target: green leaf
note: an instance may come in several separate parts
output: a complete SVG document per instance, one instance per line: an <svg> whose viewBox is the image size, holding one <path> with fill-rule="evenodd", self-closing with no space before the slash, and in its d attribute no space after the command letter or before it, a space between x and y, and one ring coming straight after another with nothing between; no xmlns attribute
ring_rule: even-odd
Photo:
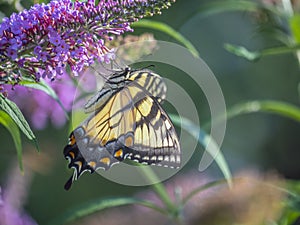
<svg viewBox="0 0 300 225"><path fill-rule="evenodd" d="M300 214L300 182L297 180L285 180L284 187L280 187L279 190L283 191L286 195L288 197L284 200L283 204L284 206L282 214L281 212L281 217L279 220L278 224L283 225L290 225L295 224L296 220L299 218Z"/></svg>
<svg viewBox="0 0 300 225"><path fill-rule="evenodd" d="M155 210L162 213L165 213L165 211L154 204L148 201L141 200L133 198L112 198L108 199L105 199L92 201L81 205L68 211L60 217L56 219L49 223L49 225L62 225L73 221L99 211L110 208L120 206L132 204L138 204Z"/></svg>
<svg viewBox="0 0 300 225"><path fill-rule="evenodd" d="M16 104L5 97L1 94L0 95L0 109L4 111L10 115L10 116L19 128L24 134L28 139L33 141L37 149L39 150L36 140L36 138L31 129L29 125L24 117L22 113Z"/></svg>
<svg viewBox="0 0 300 225"><path fill-rule="evenodd" d="M67 111L64 107L62 103L56 94L56 93L52 88L52 87L48 85L45 81L41 79L40 82L37 82L31 79L27 78L22 78L22 81L19 82L19 84L27 87L32 88L43 91L44 92L51 97L58 103L65 113L66 118L70 119L68 117Z"/></svg>
<svg viewBox="0 0 300 225"><path fill-rule="evenodd" d="M132 27L137 27L148 28L160 31L170 36L176 40L188 49L195 57L199 57L199 53L192 43L181 34L168 25L164 23L160 22L143 19L133 24Z"/></svg>
<svg viewBox="0 0 300 225"><path fill-rule="evenodd" d="M240 57L242 57L250 61L254 61L259 59L261 57L261 53L259 52L252 52L248 50L244 47L242 46L238 46L229 44L225 44L224 47L227 51L236 55Z"/></svg>
<svg viewBox="0 0 300 225"><path fill-rule="evenodd" d="M285 189L288 194L288 205L292 210L297 212L300 213L300 182L296 180L287 180L286 183Z"/></svg>
<svg viewBox="0 0 300 225"><path fill-rule="evenodd" d="M270 101L266 100L264 101L251 101L238 104L229 109L227 113L227 117L224 117L224 115L220 115L220 117L216 119L220 121L227 119L231 119L237 116L244 114L258 112L263 112L275 114L289 118L294 120L300 123L300 108L291 104L285 102L277 101ZM202 130L200 130L200 137L198 137L198 132L200 128L194 125L192 122L185 118L180 118L174 115L170 115L174 124L180 125L199 141L200 144L205 148L210 141L212 149L206 149L212 156L216 149L219 153L215 160L225 177L229 184L231 183L232 177L228 166L225 160L223 155L219 149L219 148L212 138ZM207 125L203 127L208 127Z"/></svg>
<svg viewBox="0 0 300 225"><path fill-rule="evenodd" d="M216 123L220 122L218 121L228 120L232 119L238 116L245 114L262 112L265 113L270 113L289 118L294 120L298 122L300 122L300 108L289 103L284 102L280 101L268 100L263 100L259 101L257 100L255 101L250 101L239 103L229 108L226 115L221 115L217 118L216 119ZM210 125L209 123L202 125L202 128L207 129L211 126Z"/></svg>
<svg viewBox="0 0 300 225"><path fill-rule="evenodd" d="M185 22L190 19L198 15L200 15L203 17L212 16L216 14L228 12L235 12L233 11L242 12L259 12L259 10L263 9L271 12L272 13L281 17L288 17L289 15L284 11L272 6L260 4L254 1L236 0L222 0L220 1L212 1L208 3L204 4L201 5L195 12L195 13L189 15L189 18L188 18L184 20Z"/></svg>
<svg viewBox="0 0 300 225"><path fill-rule="evenodd" d="M250 113L259 112L263 112L275 114L289 118L294 120L298 122L300 122L300 109L299 107L286 102L269 100L265 100L263 101L251 101L238 104L229 109L227 115L227 119L230 119L235 117L239 115ZM225 119L220 117L219 119Z"/></svg>
<svg viewBox="0 0 300 225"><path fill-rule="evenodd" d="M300 213L287 209L282 212L281 217L278 223L276 224L281 225L293 225L297 224L296 222L300 215Z"/></svg>
<svg viewBox="0 0 300 225"><path fill-rule="evenodd" d="M228 183L229 186L233 185L232 184L232 176L227 163L219 147L210 135L209 135L204 131L197 126L191 121L186 118L180 117L176 115L170 115L171 118L174 124L180 126L192 135L204 148L207 152L213 156L214 156L216 151L218 151L217 155L214 159L219 167ZM211 148L206 148L209 146ZM199 132L200 130L200 134L199 136ZM207 144L210 143L210 145Z"/></svg>
<svg viewBox="0 0 300 225"><path fill-rule="evenodd" d="M23 173L22 153L22 149L20 133L18 128L16 124L9 114L2 110L0 110L0 124L2 124L10 133L13 139L17 152L18 160L20 169Z"/></svg>
<svg viewBox="0 0 300 225"><path fill-rule="evenodd" d="M288 201L288 203L289 207L298 212L300 212L300 196L296 196L298 197L290 197Z"/></svg>
<svg viewBox="0 0 300 225"><path fill-rule="evenodd" d="M300 14L296 14L292 16L289 21L290 27L295 41L299 44L300 42L300 25L299 27L300 21Z"/></svg>
<svg viewBox="0 0 300 225"><path fill-rule="evenodd" d="M240 11L257 12L261 7L259 4L253 1L233 0L229 0L225 1L223 0L221 1L215 1L205 4L198 9L197 14L199 14L202 16L209 16L214 15L219 13L236 11Z"/></svg>
<svg viewBox="0 0 300 225"><path fill-rule="evenodd" d="M290 46L283 46L271 48L264 49L259 51L250 51L246 49L246 48L242 46L238 46L229 44L225 44L224 46L226 50L238 56L245 58L250 61L258 60L259 59L264 56L278 55L291 53L295 53L300 50L300 46L299 44Z"/></svg>

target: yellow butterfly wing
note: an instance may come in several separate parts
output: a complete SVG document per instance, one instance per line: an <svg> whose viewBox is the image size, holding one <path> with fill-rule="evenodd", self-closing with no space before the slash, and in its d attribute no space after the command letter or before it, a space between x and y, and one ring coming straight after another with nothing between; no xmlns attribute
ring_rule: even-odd
<svg viewBox="0 0 300 225"><path fill-rule="evenodd" d="M162 103L165 98L166 98L166 94L167 88L164 81L159 75L154 73L150 70L145 69L141 70L131 70L127 68L122 72L113 74L104 85L101 90L88 100L85 106L85 111L88 113L93 112L98 109L104 106L107 101L116 93L122 88L130 84L133 85L133 84L142 90L150 96L155 97L159 103Z"/></svg>
<svg viewBox="0 0 300 225"><path fill-rule="evenodd" d="M130 71L126 74L113 76L106 84L103 89L88 102L86 109L91 110L92 106L96 110L77 128L70 135L69 144L65 147L64 152L65 157L69 160L69 167L74 169L74 173L64 188L69 189L73 181L77 179L83 172L88 171L92 173L99 168L108 169L114 164L127 158L142 163L176 167L180 166L180 147L177 135L173 125L168 116L159 104L165 98L166 88L165 84L159 76L146 70L134 72Z"/></svg>

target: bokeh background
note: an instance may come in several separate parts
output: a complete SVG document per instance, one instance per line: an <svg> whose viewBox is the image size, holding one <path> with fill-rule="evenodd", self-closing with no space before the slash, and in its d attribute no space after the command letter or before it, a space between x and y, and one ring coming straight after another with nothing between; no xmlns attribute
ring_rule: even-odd
<svg viewBox="0 0 300 225"><path fill-rule="evenodd" d="M251 62L225 51L224 44L229 43L245 46L249 49L256 50L276 46L281 44L266 32L262 32L262 22L267 19L258 13L240 12L224 12L208 15L199 10L207 3L213 1L191 0L178 0L168 10L164 10L162 15L155 16L149 19L164 22L182 34L197 48L201 57L215 74L225 97L227 108L231 108L235 104L251 100L279 100L298 105L299 101L298 85L299 81L299 62L294 54L289 54L264 57L257 61ZM72 172L67 169L67 162L63 156L63 149L67 142L71 126L67 123L58 129L48 122L47 128L40 130L34 130L42 153L37 153L33 145L23 136L23 149L25 166L27 159L33 170L33 176L29 186L25 209L39 224L43 224L63 212L68 208L93 199L102 197L131 196L148 187L127 187L109 181L100 176L84 174L67 193L62 187ZM300 179L300 141L299 137L300 125L292 120L272 114L254 113L236 117L228 121L225 138L221 149L233 173L243 170L249 169L261 171L276 171L286 178L295 179ZM199 90L192 81L180 75L181 71L167 66L158 64L155 68L158 73L169 78L176 77L176 82L188 88L188 92L193 99L199 111L199 116L201 123L209 122L210 114L205 97ZM0 125L0 183L2 187L12 175L12 168L16 167L16 153L12 138L5 128ZM189 171L197 172L199 161L204 149L199 145L192 158L177 176L183 175ZM166 41L177 42L165 34L151 29L136 28L133 34L152 33L156 39ZM222 177L220 170L214 162L206 171L202 172L199 176L215 179ZM0 11L7 16L16 9L6 1L2 0L0 4ZM32 1L21 1L22 5L28 8ZM167 111L172 113L172 107L166 107Z"/></svg>

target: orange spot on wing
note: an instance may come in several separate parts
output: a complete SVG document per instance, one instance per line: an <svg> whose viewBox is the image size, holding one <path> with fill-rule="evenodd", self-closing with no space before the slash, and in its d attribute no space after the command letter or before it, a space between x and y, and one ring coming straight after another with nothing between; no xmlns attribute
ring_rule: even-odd
<svg viewBox="0 0 300 225"><path fill-rule="evenodd" d="M77 161L74 163L78 165L78 171L81 171L82 166L82 162L81 161Z"/></svg>
<svg viewBox="0 0 300 225"><path fill-rule="evenodd" d="M125 145L129 147L133 145L133 137L132 136L128 136L125 140Z"/></svg>
<svg viewBox="0 0 300 225"><path fill-rule="evenodd" d="M96 167L96 162L92 161L87 164L91 167L94 168Z"/></svg>
<svg viewBox="0 0 300 225"><path fill-rule="evenodd" d="M70 151L69 154L73 160L75 157L75 156L74 152Z"/></svg>
<svg viewBox="0 0 300 225"><path fill-rule="evenodd" d="M72 135L69 139L69 145L71 145L71 146L75 144L76 144L76 140L74 135Z"/></svg>
<svg viewBox="0 0 300 225"><path fill-rule="evenodd" d="M100 159L100 162L105 163L103 164L109 165L110 163L110 159L107 157Z"/></svg>
<svg viewBox="0 0 300 225"><path fill-rule="evenodd" d="M120 149L118 150L114 153L114 157L118 158L122 158L123 156L123 151L124 150Z"/></svg>

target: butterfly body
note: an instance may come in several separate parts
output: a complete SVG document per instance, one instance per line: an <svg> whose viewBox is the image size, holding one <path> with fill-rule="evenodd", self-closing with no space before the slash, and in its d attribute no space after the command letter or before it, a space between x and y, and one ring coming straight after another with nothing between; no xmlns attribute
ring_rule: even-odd
<svg viewBox="0 0 300 225"><path fill-rule="evenodd" d="M150 165L154 164L157 165L173 167L179 167L181 158L179 141L176 132L172 123L168 116L162 108L160 104L166 97L166 86L161 77L149 70L133 70L126 68L125 70L115 73L107 80L102 89L87 102L85 106L85 111L92 114L86 120L71 133L68 144L64 150L65 158L69 160L69 168L74 168L74 174L68 181L65 186L66 190L70 188L73 181L78 179L83 172L88 171L92 173L100 168L106 170L116 163L128 159L141 163Z"/></svg>

